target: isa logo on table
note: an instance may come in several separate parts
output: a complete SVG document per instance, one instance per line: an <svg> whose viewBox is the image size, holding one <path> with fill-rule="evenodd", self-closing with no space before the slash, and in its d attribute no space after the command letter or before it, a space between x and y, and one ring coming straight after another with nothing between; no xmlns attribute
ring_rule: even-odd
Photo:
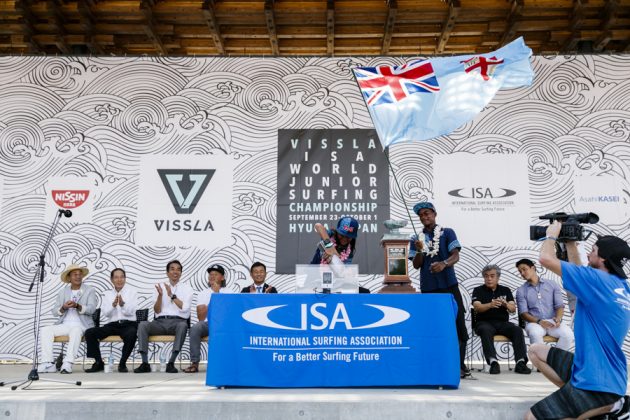
<svg viewBox="0 0 630 420"><path fill-rule="evenodd" d="M410 315L407 311L395 307L371 304L364 304L360 306L363 313L353 320L349 314L345 304L340 302L330 306L325 303L320 302L313 304L303 303L299 305L271 305L248 310L242 314L243 319L253 324L265 327L284 330L333 330L339 325L343 325L346 330L357 330L389 326L401 323L409 319ZM277 321L271 319L272 314L282 319ZM299 319L299 326L294 325L295 319Z"/></svg>
<svg viewBox="0 0 630 420"><path fill-rule="evenodd" d="M456 387L459 383L459 349L455 327L456 304L451 294L379 294L369 295L347 294L217 294L209 308L209 342L214 352L226 356L222 358L209 358L206 383L215 386L225 385L279 387L443 385Z"/></svg>

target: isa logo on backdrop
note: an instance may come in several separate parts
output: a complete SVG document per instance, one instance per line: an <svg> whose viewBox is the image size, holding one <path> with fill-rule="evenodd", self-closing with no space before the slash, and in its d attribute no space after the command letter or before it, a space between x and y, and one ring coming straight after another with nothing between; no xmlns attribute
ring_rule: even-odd
<svg viewBox="0 0 630 420"><path fill-rule="evenodd" d="M45 188L46 194L46 204L45 221L49 222L53 220L58 210L70 210L72 214L71 218L63 217L60 219L60 223L87 223L92 222L94 202L95 188L91 181L86 178L74 178L54 177L50 178Z"/></svg>
<svg viewBox="0 0 630 420"><path fill-rule="evenodd" d="M139 246L195 246L203 248L215 248L228 244L231 237L233 165L231 158L224 156L197 156L162 155L158 156L144 156L141 161L140 172L140 186L136 241Z"/></svg>
<svg viewBox="0 0 630 420"><path fill-rule="evenodd" d="M467 246L523 246L531 244L529 240L530 208L528 169L527 156L522 154L476 154L460 152L447 155L439 155L434 158L435 201L440 220L445 221L448 227L454 228L461 243Z"/></svg>

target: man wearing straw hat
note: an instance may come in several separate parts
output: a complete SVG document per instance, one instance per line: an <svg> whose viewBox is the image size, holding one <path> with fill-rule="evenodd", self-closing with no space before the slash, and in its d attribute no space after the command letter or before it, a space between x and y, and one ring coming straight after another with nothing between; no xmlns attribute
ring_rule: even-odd
<svg viewBox="0 0 630 420"><path fill-rule="evenodd" d="M72 365L77 355L82 337L85 330L94 326L92 315L97 307L97 298L95 290L89 286L83 284L83 279L89 272L87 268L72 264L61 274L61 281L67 284L59 291L51 313L58 318L54 325L43 327L40 332L41 340L41 363L37 372L44 373L56 372L53 356L53 343L56 336L69 336L69 345L61 369L61 373L72 374Z"/></svg>

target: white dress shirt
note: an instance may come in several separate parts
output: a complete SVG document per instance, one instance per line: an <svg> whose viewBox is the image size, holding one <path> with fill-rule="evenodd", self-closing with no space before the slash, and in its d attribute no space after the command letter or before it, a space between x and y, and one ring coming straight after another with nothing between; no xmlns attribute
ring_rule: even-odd
<svg viewBox="0 0 630 420"><path fill-rule="evenodd" d="M66 311L66 315L63 320L62 324L67 325L81 325L81 321L77 309L73 308L68 308ZM76 303L82 294L82 292L79 288L78 290L71 290L71 300Z"/></svg>
<svg viewBox="0 0 630 420"><path fill-rule="evenodd" d="M183 302L181 310L170 298L167 293L163 283L159 283L159 285L162 289L162 299L161 312L155 314L156 318L162 316L177 316L186 319L190 318L190 312L192 300L194 293L192 288L187 284L179 281L175 286L171 285L171 292L177 296L177 298ZM157 299L157 291L156 293L155 299Z"/></svg>
<svg viewBox="0 0 630 420"><path fill-rule="evenodd" d="M209 288L202 291L200 291L197 295L197 306L204 305L208 305L210 301L212 296L211 295L215 293L212 289Z"/></svg>
<svg viewBox="0 0 630 420"><path fill-rule="evenodd" d="M138 305L137 292L130 287L125 285L118 293L115 289L106 291L102 301L102 315L108 319L108 322L117 322L121 320L136 321L136 312ZM124 306L117 305L115 308L112 304L119 293L124 303Z"/></svg>

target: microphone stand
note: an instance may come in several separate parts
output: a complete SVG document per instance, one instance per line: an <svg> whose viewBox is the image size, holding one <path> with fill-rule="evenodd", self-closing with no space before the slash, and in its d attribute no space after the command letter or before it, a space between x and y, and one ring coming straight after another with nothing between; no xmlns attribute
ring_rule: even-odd
<svg viewBox="0 0 630 420"><path fill-rule="evenodd" d="M52 224L45 243L39 257L38 267L35 275L28 289L30 293L36 284L35 299L34 334L35 336L33 349L32 366L26 380L21 379L17 379L4 382L0 382L0 387L6 385L21 382L17 385L13 385L10 389L15 390L21 387L25 389L35 381L44 381L69 384L81 385L81 381L70 381L40 378L38 371L38 350L40 326L43 285L45 274L45 255L62 216L71 217L72 213L70 210L59 209Z"/></svg>

